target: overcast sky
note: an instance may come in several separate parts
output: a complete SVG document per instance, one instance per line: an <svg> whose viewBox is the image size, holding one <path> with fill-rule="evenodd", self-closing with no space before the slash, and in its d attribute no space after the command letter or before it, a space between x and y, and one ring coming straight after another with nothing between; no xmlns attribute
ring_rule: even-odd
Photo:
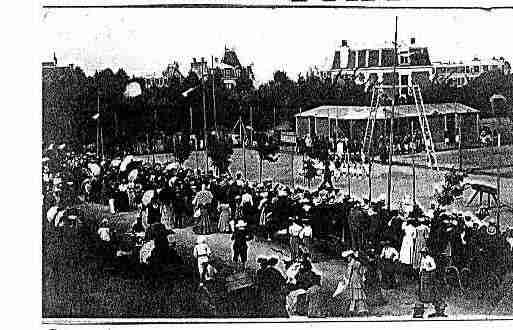
<svg viewBox="0 0 513 330"><path fill-rule="evenodd" d="M415 35L418 44L429 46L432 60L470 60L475 56L486 58L502 56L511 61L513 57L513 44L509 35L513 29L513 11L430 10L404 11L308 9L110 9L50 9L42 11L41 40L42 46L41 61L51 60L54 50L61 65L72 63L81 67L89 74L98 69L109 67L115 70L122 67L131 75L142 75L154 72L160 73L169 62L178 61L184 75L188 72L192 57L221 57L225 46L234 46L243 65L253 63L258 82L269 80L276 69L286 70L292 78L314 65L321 65L332 60L333 52L342 39L347 39L351 45L370 46L394 39L394 16L399 15L399 40L406 40Z"/></svg>

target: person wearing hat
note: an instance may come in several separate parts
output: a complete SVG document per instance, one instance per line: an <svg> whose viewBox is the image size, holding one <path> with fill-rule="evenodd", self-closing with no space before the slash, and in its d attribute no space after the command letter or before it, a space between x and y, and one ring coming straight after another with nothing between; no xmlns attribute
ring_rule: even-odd
<svg viewBox="0 0 513 330"><path fill-rule="evenodd" d="M427 316L429 317L448 317L445 313L445 305L439 296L436 284L436 272L437 266L434 259L429 253L428 248L424 247L421 251L421 260L419 272L420 274L419 302L415 305L413 318L422 318L424 314L424 304L433 304L436 312Z"/></svg>
<svg viewBox="0 0 513 330"><path fill-rule="evenodd" d="M205 274L206 266L209 261L211 253L211 248L207 245L207 241L206 237L201 235L197 239L197 243L194 248L193 252L193 256L196 258L197 262L199 276L200 282L202 286L205 279Z"/></svg>
<svg viewBox="0 0 513 330"><path fill-rule="evenodd" d="M238 268L239 259L241 264L241 270L243 271L245 270L245 266L247 259L247 252L248 248L247 241L250 240L250 236L247 230L247 224L240 218L235 225L235 229L230 239L233 241L232 250L233 248L233 261L235 264L235 272Z"/></svg>
<svg viewBox="0 0 513 330"><path fill-rule="evenodd" d="M299 220L295 217L291 219L292 221L291 225L288 227L289 241L289 245L290 249L291 257L292 260L296 260L299 256L300 240L300 234L303 228L299 223Z"/></svg>

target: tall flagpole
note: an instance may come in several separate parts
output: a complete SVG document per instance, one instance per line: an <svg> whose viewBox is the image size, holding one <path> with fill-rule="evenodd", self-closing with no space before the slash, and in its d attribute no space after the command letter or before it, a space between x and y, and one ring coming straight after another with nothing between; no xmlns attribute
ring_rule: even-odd
<svg viewBox="0 0 513 330"><path fill-rule="evenodd" d="M215 87L215 77L214 60L213 56L211 56L212 70L212 87L213 107L213 113L214 125L214 129L216 133L216 137L217 135L218 130L217 123L217 115L216 106Z"/></svg>
<svg viewBox="0 0 513 330"><path fill-rule="evenodd" d="M396 84L395 80L396 76L397 54L397 30L398 18L396 15L395 20L394 50L393 74L392 79L392 102L390 118L389 148L389 158L387 184L387 208L389 212L391 209L391 191L392 169L393 142L394 133L393 131L393 127L395 104L395 97L396 93L395 90Z"/></svg>
<svg viewBox="0 0 513 330"><path fill-rule="evenodd" d="M203 67L203 62L201 68L202 75L201 73L202 96L203 114L203 120L204 140L204 144L205 164L205 175L208 171L208 152L207 131L206 106L205 89Z"/></svg>
<svg viewBox="0 0 513 330"><path fill-rule="evenodd" d="M250 146L253 147L253 109L251 105L250 104L250 109L249 107L250 113L250 125L251 129L250 134Z"/></svg>
<svg viewBox="0 0 513 330"><path fill-rule="evenodd" d="M100 114L99 97L99 93L98 91L97 98L97 111L98 117L96 121L97 121L97 125L96 144L97 158L101 157L100 156Z"/></svg>

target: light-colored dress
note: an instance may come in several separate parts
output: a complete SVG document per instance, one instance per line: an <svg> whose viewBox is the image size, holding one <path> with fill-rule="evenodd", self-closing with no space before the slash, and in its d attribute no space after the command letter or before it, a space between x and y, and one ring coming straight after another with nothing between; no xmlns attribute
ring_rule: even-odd
<svg viewBox="0 0 513 330"><path fill-rule="evenodd" d="M416 228L412 225L410 225L403 223L402 228L405 233L402 243L400 251L400 255L399 260L402 264L411 265L413 262L414 250L414 246L416 234Z"/></svg>
<svg viewBox="0 0 513 330"><path fill-rule="evenodd" d="M223 233L230 232L230 227L231 209L228 203L221 203L218 208L219 212L219 216L218 229L220 233Z"/></svg>

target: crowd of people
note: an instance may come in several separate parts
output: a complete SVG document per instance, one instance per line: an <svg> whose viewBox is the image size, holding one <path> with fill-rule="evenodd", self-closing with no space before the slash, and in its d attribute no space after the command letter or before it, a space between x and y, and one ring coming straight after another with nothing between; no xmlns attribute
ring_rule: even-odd
<svg viewBox="0 0 513 330"><path fill-rule="evenodd" d="M408 198L388 211L383 198L373 201L352 199L341 190L327 186L312 191L299 187L289 187L271 180L258 183L245 180L240 173L216 176L213 171L204 173L172 164L146 163L129 156L111 160L102 160L92 153L79 154L66 150L65 146L51 146L45 153L43 160L43 203L50 227L77 226L77 217L68 210L83 201L107 205L111 213L136 211L137 217L128 230L120 231L106 218L95 227L104 253L112 257L128 258L134 253L133 244L137 247L139 261L144 264L157 265L182 262L173 242L173 229L191 226L198 239L192 253L197 263L197 275L201 285L215 279L215 269L210 256L215 253L209 245L208 234L223 233L232 241L233 262L237 272L246 270L249 243L252 239L289 241L289 253L282 262L276 257L259 257L255 283L259 298L264 301L262 315L277 316L298 314L325 315L312 307L317 298L322 275L315 267L317 248L326 238L335 236L349 261L345 284L351 299L349 310L353 315L367 315L368 305L384 303L383 290L398 288L409 281L420 283L419 302L415 308L414 317L423 317L424 303L434 303L435 309L433 316L444 316L444 303L438 289L443 284L448 266L467 269L473 274L495 273L499 276L511 269L513 231L499 232L492 217L482 210L477 214L448 210L436 205L424 210ZM115 231L129 234L130 240L115 238Z"/></svg>

